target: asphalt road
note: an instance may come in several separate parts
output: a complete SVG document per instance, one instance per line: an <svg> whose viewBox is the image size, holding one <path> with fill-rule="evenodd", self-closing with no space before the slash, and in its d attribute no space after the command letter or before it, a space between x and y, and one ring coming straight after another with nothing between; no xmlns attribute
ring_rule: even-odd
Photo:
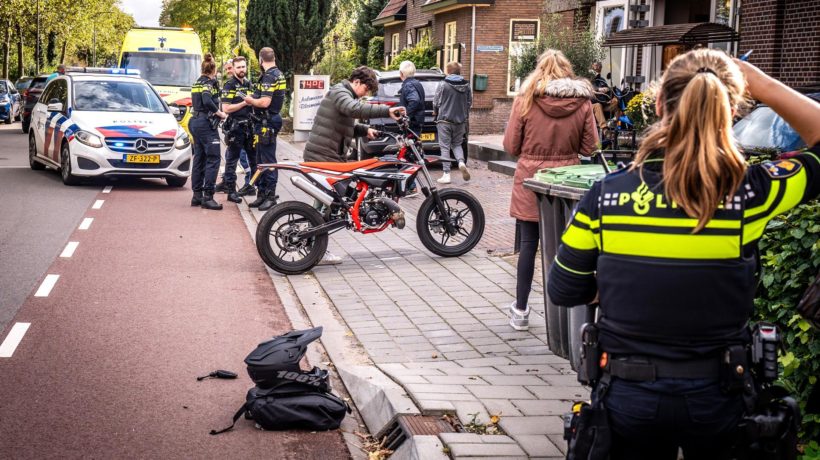
<svg viewBox="0 0 820 460"><path fill-rule="evenodd" d="M220 213L189 207L190 189L170 189L160 180L103 182L81 187L64 187L55 172L36 172L23 168L2 168L0 173L14 182L2 181L2 253L0 279L20 300L3 306L8 323L0 331L0 458L216 458L349 459L350 454L339 431L313 433L301 431L265 432L255 429L252 422L241 418L233 431L212 437L209 430L226 427L252 385L242 360L260 342L292 328L236 205L228 202ZM19 134L0 130L0 156L27 165ZM237 380L195 380L219 368L239 373ZM70 257L62 257L63 249L73 245ZM20 264L28 273L21 276Z"/></svg>
<svg viewBox="0 0 820 460"><path fill-rule="evenodd" d="M4 329L9 320L13 317L25 299L39 283L48 267L63 249L71 232L76 228L94 196L100 191L102 186L96 184L73 187L64 186L57 171L50 169L43 171L33 171L28 167L27 136L20 132L20 122L10 125L0 124L0 330Z"/></svg>

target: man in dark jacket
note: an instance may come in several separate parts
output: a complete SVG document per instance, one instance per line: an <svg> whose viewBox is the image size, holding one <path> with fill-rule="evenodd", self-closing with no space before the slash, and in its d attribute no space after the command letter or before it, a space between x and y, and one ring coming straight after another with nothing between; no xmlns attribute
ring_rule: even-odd
<svg viewBox="0 0 820 460"><path fill-rule="evenodd" d="M460 76L461 66L458 62L451 62L446 65L447 76L437 89L433 102L433 111L436 118L438 136L442 157L450 158L451 151L457 161L464 180L469 182L470 176L466 166L462 142L466 134L466 126L472 101L472 94L469 82ZM445 160L442 165L444 175L436 182L448 185L451 181L450 176L451 163Z"/></svg>
<svg viewBox="0 0 820 460"><path fill-rule="evenodd" d="M400 98L399 105L405 107L407 116L409 119L409 129L421 137L422 130L425 119L425 92L423 86L415 77L416 68L414 63L410 61L404 61L400 63L399 72L402 83L399 93ZM414 181L409 185L409 189L408 197L418 196L418 190Z"/></svg>
<svg viewBox="0 0 820 460"><path fill-rule="evenodd" d="M366 124L358 123L355 119L369 119L389 117L397 120L405 109L398 107L391 108L386 105L367 103L359 99L369 92L375 93L378 88L378 81L375 72L370 68L363 66L354 70L349 78L333 86L322 100L306 145L304 149L304 161L313 162L345 162L345 153L354 138L361 137L375 138L376 132Z"/></svg>

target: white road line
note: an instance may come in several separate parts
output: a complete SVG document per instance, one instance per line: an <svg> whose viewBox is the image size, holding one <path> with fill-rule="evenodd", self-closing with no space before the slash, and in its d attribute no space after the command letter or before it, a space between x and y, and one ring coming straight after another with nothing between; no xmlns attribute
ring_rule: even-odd
<svg viewBox="0 0 820 460"><path fill-rule="evenodd" d="M36 297L48 297L48 296L58 280L60 275L52 274L48 274L43 281L38 289L34 295Z"/></svg>
<svg viewBox="0 0 820 460"><path fill-rule="evenodd" d="M104 203L104 200L96 200L94 204L92 205L92 209L101 209Z"/></svg>
<svg viewBox="0 0 820 460"><path fill-rule="evenodd" d="M27 331L31 323L15 323L6 338L0 346L0 358L9 358L11 357Z"/></svg>
<svg viewBox="0 0 820 460"><path fill-rule="evenodd" d="M79 227L80 230L85 230L89 229L94 219L92 218L84 218Z"/></svg>
<svg viewBox="0 0 820 460"><path fill-rule="evenodd" d="M113 187L109 185L110 186L106 186L103 190L102 193L106 194L110 193Z"/></svg>
<svg viewBox="0 0 820 460"><path fill-rule="evenodd" d="M79 242L69 242L64 249L60 256L62 258L68 258L72 257L79 244Z"/></svg>

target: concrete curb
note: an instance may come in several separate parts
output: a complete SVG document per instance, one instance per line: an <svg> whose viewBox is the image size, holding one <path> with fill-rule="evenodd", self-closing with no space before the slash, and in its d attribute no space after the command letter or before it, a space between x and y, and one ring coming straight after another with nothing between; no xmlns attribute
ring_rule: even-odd
<svg viewBox="0 0 820 460"><path fill-rule="evenodd" d="M268 269L269 274L294 328L305 328L320 324L325 328L320 341L371 434L377 435L391 426L399 415L421 415L420 411L406 393L404 389L374 365L327 298L312 274L288 277ZM431 455L439 454L443 456L441 443L436 436L413 436L406 441L398 451L405 452L398 458L415 459L439 458ZM247 207L244 201L239 207L251 235L255 239L255 227L262 214ZM352 454L356 453L351 446L359 447L344 433ZM322 358L308 357L313 362L320 362ZM438 445L426 438L435 438Z"/></svg>

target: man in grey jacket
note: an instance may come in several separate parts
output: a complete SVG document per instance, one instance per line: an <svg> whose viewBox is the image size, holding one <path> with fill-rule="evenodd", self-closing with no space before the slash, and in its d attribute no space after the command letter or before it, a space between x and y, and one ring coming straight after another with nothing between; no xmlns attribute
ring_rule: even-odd
<svg viewBox="0 0 820 460"><path fill-rule="evenodd" d="M453 152L464 181L470 181L470 175L466 165L462 144L466 131L466 126L472 101L472 94L469 82L461 77L461 65L457 62L449 62L446 67L447 76L437 89L433 102L433 112L436 119L438 135L442 157L449 158ZM449 161L444 161L442 166L444 173L437 183L447 184L451 183L450 175L451 165Z"/></svg>
<svg viewBox="0 0 820 460"><path fill-rule="evenodd" d="M347 149L355 137L375 138L377 132L365 124L356 122L357 119L369 119L390 117L397 120L404 111L403 107L391 107L379 104L369 104L361 100L368 92L376 93L378 86L378 80L374 70L364 66L355 69L349 79L332 86L321 102L304 151L304 162L344 162Z"/></svg>

